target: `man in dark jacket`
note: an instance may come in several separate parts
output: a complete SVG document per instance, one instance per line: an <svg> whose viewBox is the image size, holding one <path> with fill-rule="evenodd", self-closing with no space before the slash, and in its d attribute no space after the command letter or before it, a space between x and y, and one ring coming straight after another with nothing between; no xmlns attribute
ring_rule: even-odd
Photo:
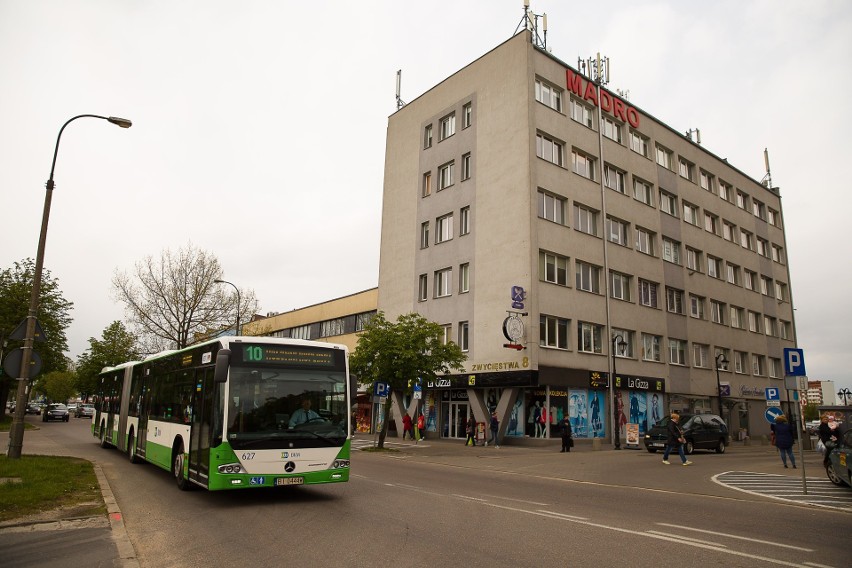
<svg viewBox="0 0 852 568"><path fill-rule="evenodd" d="M821 442L827 447L824 456L824 466L828 466L829 462L830 448L828 447L830 443L837 444L841 438L840 428L835 425L833 429L829 423L829 419L827 415L823 415L818 430L818 436Z"/></svg>
<svg viewBox="0 0 852 568"><path fill-rule="evenodd" d="M685 440L683 436L683 432L678 423L680 416L674 411L670 417L667 427L667 442L662 463L666 465L670 465L668 458L672 450L676 447L682 461L682 465L687 466L693 463L686 459L683 447Z"/></svg>
<svg viewBox="0 0 852 568"><path fill-rule="evenodd" d="M771 429L775 436L775 444L780 452L782 461L784 468L788 468L787 461L787 457L789 456L793 468L796 469L795 459L792 451L792 447L794 442L794 432L792 427L788 422L786 416L780 415L775 418L775 423L771 425Z"/></svg>

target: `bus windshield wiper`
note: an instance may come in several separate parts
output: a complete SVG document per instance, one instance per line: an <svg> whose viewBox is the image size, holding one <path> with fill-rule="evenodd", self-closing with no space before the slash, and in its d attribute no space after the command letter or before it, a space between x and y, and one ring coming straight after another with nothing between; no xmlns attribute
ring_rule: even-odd
<svg viewBox="0 0 852 568"><path fill-rule="evenodd" d="M330 445L336 446L337 444L331 436L327 436L310 430L304 430L296 427L289 430L287 432L302 433L306 433L311 435L326 442ZM337 437L342 437L341 435Z"/></svg>

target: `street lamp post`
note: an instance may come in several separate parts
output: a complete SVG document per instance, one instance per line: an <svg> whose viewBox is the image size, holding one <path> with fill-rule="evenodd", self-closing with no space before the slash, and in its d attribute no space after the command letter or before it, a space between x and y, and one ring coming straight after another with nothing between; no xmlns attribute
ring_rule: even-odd
<svg viewBox="0 0 852 568"><path fill-rule="evenodd" d="M238 287L234 284L228 281L218 279L213 281L216 283L223 284L228 284L235 288L237 298L236 323L235 336L240 336L240 311L241 305L240 292Z"/></svg>
<svg viewBox="0 0 852 568"><path fill-rule="evenodd" d="M715 359L716 365L715 365L717 384L717 395L720 416L724 422L724 417L720 376L719 374L720 370L727 370L728 361L723 353L718 353Z"/></svg>
<svg viewBox="0 0 852 568"><path fill-rule="evenodd" d="M852 396L852 391L849 391L851 390L847 388L842 388L838 393L837 392L838 396L843 398L844 402L844 406L848 406L848 398Z"/></svg>
<svg viewBox="0 0 852 568"><path fill-rule="evenodd" d="M107 117L90 114L83 114L72 117L61 128L57 137L53 159L49 178L46 184L46 190L41 228L33 277L33 285L27 318L26 331L22 349L21 366L18 379L16 402L16 409L10 429L8 450L7 455L10 459L20 459L23 441L26 387L29 380L38 309L49 215L54 185L54 173L60 140L64 129L73 121L80 118L94 118L106 120L123 128L128 128L132 126L132 121L116 117Z"/></svg>
<svg viewBox="0 0 852 568"><path fill-rule="evenodd" d="M617 375L616 366L616 357L620 347L622 352L628 343L623 339L621 335L614 334L612 340L613 346L612 357L613 375L611 381L611 387L613 390L613 407L614 429L614 450L621 450L620 435L620 419L621 413L618 407L618 400L616 392L616 379Z"/></svg>

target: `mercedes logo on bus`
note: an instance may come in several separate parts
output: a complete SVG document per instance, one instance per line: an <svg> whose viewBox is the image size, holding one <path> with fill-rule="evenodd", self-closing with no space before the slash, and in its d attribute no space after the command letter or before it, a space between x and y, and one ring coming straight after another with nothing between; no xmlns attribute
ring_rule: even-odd
<svg viewBox="0 0 852 568"><path fill-rule="evenodd" d="M294 462L290 461L285 464L284 468L286 472L292 472L294 471L296 466Z"/></svg>

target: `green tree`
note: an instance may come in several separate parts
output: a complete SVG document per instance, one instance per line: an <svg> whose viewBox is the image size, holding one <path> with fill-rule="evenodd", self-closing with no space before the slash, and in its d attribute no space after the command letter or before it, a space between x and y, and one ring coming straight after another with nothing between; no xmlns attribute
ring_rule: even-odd
<svg viewBox="0 0 852 568"><path fill-rule="evenodd" d="M246 323L259 308L253 290L240 291L240 305L236 306L236 294L213 281L223 279L223 270L214 254L194 247L191 243L175 252L164 250L158 259L150 256L136 263L133 276L116 271L112 283L116 298L125 305L127 318L145 353L152 353L167 349L180 349L193 343L200 337L209 337L209 329L221 330L233 327L238 307L241 321Z"/></svg>
<svg viewBox="0 0 852 568"><path fill-rule="evenodd" d="M364 383L372 385L376 382L389 383L391 391L408 393L417 380L427 381L448 373L452 370L461 371L466 356L458 345L452 342L444 343L444 329L438 324L430 321L415 313L403 314L394 322L388 321L382 312L378 312L365 327L350 358L350 370ZM388 420L384 419L377 446L382 448L386 437ZM389 415L391 400L389 396L384 409L385 418Z"/></svg>
<svg viewBox="0 0 852 568"><path fill-rule="evenodd" d="M54 371L40 376L34 383L33 390L36 393L45 395L48 401L54 402L65 403L71 398L77 395L77 391L75 385L75 373L68 371Z"/></svg>
<svg viewBox="0 0 852 568"><path fill-rule="evenodd" d="M810 403L804 406L804 419L808 421L819 420L819 414L818 405Z"/></svg>
<svg viewBox="0 0 852 568"><path fill-rule="evenodd" d="M115 321L102 331L102 339L89 338L89 348L78 357L76 371L76 387L78 391L86 400L95 391L97 384L97 377L104 367L114 366L126 362L139 359L140 355L136 336L127 330L125 326L119 321Z"/></svg>
<svg viewBox="0 0 852 568"><path fill-rule="evenodd" d="M74 305L63 297L58 281L52 278L50 272L43 268L37 317L47 341L35 343L35 349L42 361L41 373L45 374L56 371L64 371L68 369L68 360L63 353L68 350L66 331L71 322L70 312ZM33 259L25 259L20 262L16 262L13 267L0 271L0 342L8 338L9 334L27 317L32 289L35 265ZM8 377L4 372L0 378L0 401L6 402L11 391L17 389L15 377ZM23 341L10 339L3 354L23 345ZM5 404L0 404L0 415L6 412Z"/></svg>

